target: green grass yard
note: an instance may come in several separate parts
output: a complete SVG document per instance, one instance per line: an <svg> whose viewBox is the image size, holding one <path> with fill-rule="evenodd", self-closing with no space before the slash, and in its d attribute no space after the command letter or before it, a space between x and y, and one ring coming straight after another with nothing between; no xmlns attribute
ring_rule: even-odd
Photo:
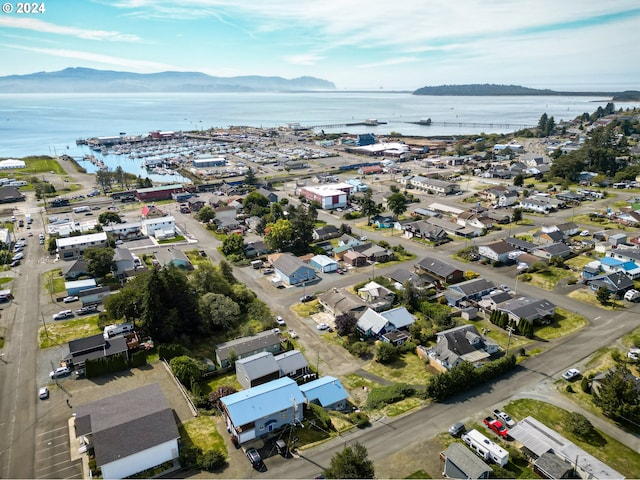
<svg viewBox="0 0 640 480"><path fill-rule="evenodd" d="M102 332L98 325L98 315L86 316L46 324L46 329L44 326L40 327L38 334L40 348L47 348L62 345L74 339L87 337Z"/></svg>

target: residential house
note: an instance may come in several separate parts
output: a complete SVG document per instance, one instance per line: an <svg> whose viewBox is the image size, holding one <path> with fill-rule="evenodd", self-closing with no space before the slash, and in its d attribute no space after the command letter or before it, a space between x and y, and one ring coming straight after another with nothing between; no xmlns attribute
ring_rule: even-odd
<svg viewBox="0 0 640 480"><path fill-rule="evenodd" d="M586 198L582 194L574 192L568 191L563 191L565 192L560 192L556 194L556 198L565 202L568 204L578 205Z"/></svg>
<svg viewBox="0 0 640 480"><path fill-rule="evenodd" d="M141 222L127 222L125 223L112 223L103 226L103 232L113 235L115 240L124 240L122 241L138 239L144 236L141 229Z"/></svg>
<svg viewBox="0 0 640 480"><path fill-rule="evenodd" d="M493 221L485 214L479 214L474 211L465 211L457 216L456 221L459 225L466 226L481 230L485 230L489 229L493 227Z"/></svg>
<svg viewBox="0 0 640 480"><path fill-rule="evenodd" d="M144 219L141 222L141 233L146 236L150 237L154 237L157 239L163 239L175 237L175 218L172 216L161 217Z"/></svg>
<svg viewBox="0 0 640 480"><path fill-rule="evenodd" d="M457 365L463 361L469 362L475 365L481 365L487 362L493 354L497 353L499 349L499 345L492 340L479 334L479 333L474 325L464 325L436 333L436 345L428 351L429 363L435 368L441 371L445 371Z"/></svg>
<svg viewBox="0 0 640 480"><path fill-rule="evenodd" d="M514 256L513 254L515 249L508 243L503 240L498 240L498 241L483 245L478 245L478 255L493 262L504 263L509 263L513 261Z"/></svg>
<svg viewBox="0 0 640 480"><path fill-rule="evenodd" d="M168 248L160 248L156 250L154 255L156 260L160 266L165 267L172 265L185 270L192 270L193 266L188 258L184 253L184 252L174 247L170 247Z"/></svg>
<svg viewBox="0 0 640 480"><path fill-rule="evenodd" d="M420 176L413 176L402 180L408 187L413 189L445 195L449 195L454 194L460 191L459 185L455 183L428 177Z"/></svg>
<svg viewBox="0 0 640 480"><path fill-rule="evenodd" d="M244 337L219 344L216 347L216 360L218 365L222 368L230 367L231 363L230 358L242 359L260 352L269 352L273 354L281 353L281 341L279 336L270 329L252 336Z"/></svg>
<svg viewBox="0 0 640 480"><path fill-rule="evenodd" d="M350 265L354 267L358 267L363 266L367 264L367 256L355 250L350 250L352 251L347 251L342 254L342 261L346 264Z"/></svg>
<svg viewBox="0 0 640 480"><path fill-rule="evenodd" d="M191 212L199 212L206 204L207 203L203 200L199 199L189 199L187 203Z"/></svg>
<svg viewBox="0 0 640 480"><path fill-rule="evenodd" d="M113 260L114 264L114 268L113 272L116 277L121 278L125 276L125 272L132 270L135 268L133 256L130 251L126 248L120 247L116 247L114 251L114 255Z"/></svg>
<svg viewBox="0 0 640 480"><path fill-rule="evenodd" d="M91 336L72 340L68 342L69 353L64 359L65 363L75 369L83 369L86 361L120 356L127 360L129 359L128 352L127 338L121 336L105 339L102 332Z"/></svg>
<svg viewBox="0 0 640 480"><path fill-rule="evenodd" d="M426 222L434 226L444 229L447 234L452 235L457 235L466 238L470 238L482 235L483 233L483 229L469 226L464 226L454 222L441 218L431 217L426 220Z"/></svg>
<svg viewBox="0 0 640 480"><path fill-rule="evenodd" d="M252 242L244 243L244 252L246 257L249 258L265 255L269 253L269 247L262 241L256 241Z"/></svg>
<svg viewBox="0 0 640 480"><path fill-rule="evenodd" d="M565 259L571 256L572 252L571 248L564 243L560 242L541 246L532 251L532 255L550 260L556 258Z"/></svg>
<svg viewBox="0 0 640 480"><path fill-rule="evenodd" d="M327 224L321 227L315 228L312 234L313 241L322 241L330 239L340 237L340 230L334 225Z"/></svg>
<svg viewBox="0 0 640 480"><path fill-rule="evenodd" d="M338 240L338 246L355 246L362 245L363 242L355 237L352 236L348 234L343 234Z"/></svg>
<svg viewBox="0 0 640 480"><path fill-rule="evenodd" d="M280 369L272 353L267 351L263 351L235 361L236 378L242 387L246 389L260 385L280 378Z"/></svg>
<svg viewBox="0 0 640 480"><path fill-rule="evenodd" d="M223 397L220 400L228 431L230 432L234 441L240 444L268 435L282 427L303 421L303 405L306 399L295 381L287 377L279 379Z"/></svg>
<svg viewBox="0 0 640 480"><path fill-rule="evenodd" d="M495 201L494 205L502 208L507 208L517 203L519 195L517 191L513 190L509 190L500 194Z"/></svg>
<svg viewBox="0 0 640 480"><path fill-rule="evenodd" d="M284 282L289 285L295 285L313 280L316 276L315 270L298 258L291 254L285 253L276 259L273 263L273 267L277 276Z"/></svg>
<svg viewBox="0 0 640 480"><path fill-rule="evenodd" d="M410 325L414 323L415 319L408 311L405 307L399 307L383 312L377 312L369 308L359 318L357 324L357 328L364 336L380 339L384 341L383 334L396 330L406 330ZM398 344L403 343L408 339L408 335L396 343Z"/></svg>
<svg viewBox="0 0 640 480"><path fill-rule="evenodd" d="M328 410L347 410L348 394L342 385L339 379L332 376L324 376L317 379L301 385L300 389L308 402L317 404Z"/></svg>
<svg viewBox="0 0 640 480"><path fill-rule="evenodd" d="M450 240L446 231L442 228L431 224L423 220L418 220L420 221L409 222L403 225L404 235L407 238L418 238L433 242L438 244L446 242Z"/></svg>
<svg viewBox="0 0 640 480"><path fill-rule="evenodd" d="M316 255L310 259L310 265L315 269L320 272L325 273L335 272L338 268L338 262L335 260L325 255Z"/></svg>
<svg viewBox="0 0 640 480"><path fill-rule="evenodd" d="M390 261L394 259L394 252L377 245L371 244L368 248L361 250L361 253L366 256L369 261L376 262L382 262L382 263Z"/></svg>
<svg viewBox="0 0 640 480"><path fill-rule="evenodd" d="M461 303L471 301L479 301L480 299L491 291L495 289L495 285L490 281L480 277L449 286L444 293L444 295L449 305L454 306L459 306Z"/></svg>
<svg viewBox="0 0 640 480"><path fill-rule="evenodd" d="M528 197L520 200L518 207L523 210L538 213L548 214L553 210L553 206L548 202L537 199L532 198Z"/></svg>
<svg viewBox="0 0 640 480"><path fill-rule="evenodd" d="M374 281L370 281L357 291L358 296L366 302L368 307L378 312L388 309L393 305L396 296L392 291Z"/></svg>
<svg viewBox="0 0 640 480"><path fill-rule="evenodd" d="M542 230L538 230L532 235L538 244L551 244L556 243L563 242L566 238L563 232L556 230L546 231Z"/></svg>
<svg viewBox="0 0 640 480"><path fill-rule="evenodd" d="M102 477L112 479L128 478L138 473L178 459L179 455L178 441L180 437L173 412L159 385L154 383L75 407L75 432L78 437L86 436L92 445L95 457L96 466L100 468Z"/></svg>
<svg viewBox="0 0 640 480"><path fill-rule="evenodd" d="M377 215L371 218L371 224L374 228L383 229L393 228L395 223L397 219L393 216Z"/></svg>
<svg viewBox="0 0 640 480"><path fill-rule="evenodd" d="M438 281L441 286L458 283L464 281L464 271L448 263L434 258L426 257L414 266L430 277Z"/></svg>
<svg viewBox="0 0 640 480"><path fill-rule="evenodd" d="M319 304L328 312L335 317L345 314L353 314L356 318L363 313L367 308L367 305L360 297L349 292L345 289L332 288L321 294L318 297Z"/></svg>
<svg viewBox="0 0 640 480"><path fill-rule="evenodd" d="M424 278L417 273L408 270L404 268L399 268L386 275L388 279L392 281L396 290L403 290L405 282L410 282L415 288L420 289L424 288L428 286L435 287L431 282L427 283Z"/></svg>
<svg viewBox="0 0 640 480"><path fill-rule="evenodd" d="M557 225L556 226L557 230L561 232L567 238L578 234L582 229L574 222L567 222Z"/></svg>
<svg viewBox="0 0 640 480"><path fill-rule="evenodd" d="M289 377L295 380L302 378L310 373L308 362L302 353L297 350L290 350L275 356L274 358L279 368L279 377Z"/></svg>
<svg viewBox="0 0 640 480"><path fill-rule="evenodd" d="M501 290L494 290L486 295L478 302L478 306L486 311L492 311L498 309L499 305L512 299L511 293Z"/></svg>
<svg viewBox="0 0 640 480"><path fill-rule="evenodd" d="M476 454L459 442L455 442L450 444L442 454L444 461L443 475L445 478L462 479L487 479L491 477L493 471L490 466L479 458Z"/></svg>
<svg viewBox="0 0 640 480"><path fill-rule="evenodd" d="M562 475L572 467L572 474L584 479L601 480L625 478L624 476L577 446L555 431L529 415L508 431L510 435L534 461L534 470L547 478L572 478ZM555 455L564 462L560 469L556 468L550 472L540 466L540 460L546 455Z"/></svg>
<svg viewBox="0 0 640 480"><path fill-rule="evenodd" d="M74 261L66 262L62 265L62 275L66 281L74 280L84 275L89 275L87 265L87 261L81 258Z"/></svg>
<svg viewBox="0 0 640 480"><path fill-rule="evenodd" d="M627 226L631 226L636 227L640 225L640 213L633 211L628 211L624 212L622 211L617 213L613 218L616 222Z"/></svg>
<svg viewBox="0 0 640 480"><path fill-rule="evenodd" d="M266 189L261 187L256 190L257 192L265 197L269 200L269 203L274 203L278 202L278 195L275 193Z"/></svg>
<svg viewBox="0 0 640 480"><path fill-rule="evenodd" d="M593 291L597 291L599 288L604 287L613 295L619 298L623 296L626 291L634 287L634 282L622 272L618 271L613 273L597 275L586 280L586 282Z"/></svg>
<svg viewBox="0 0 640 480"><path fill-rule="evenodd" d="M525 321L538 324L543 323L550 323L555 316L556 310L556 306L548 300L539 298L519 296L508 300L498 305L498 310L508 313L510 319L514 321L517 326L521 321Z"/></svg>
<svg viewBox="0 0 640 480"><path fill-rule="evenodd" d="M162 217L167 216L167 213L153 205L145 205L141 210L141 214L142 218L158 218Z"/></svg>
<svg viewBox="0 0 640 480"><path fill-rule="evenodd" d="M101 248L107 246L107 234L104 232L90 234L56 239L57 252L61 260L74 260L81 257L85 250L89 248Z"/></svg>
<svg viewBox="0 0 640 480"><path fill-rule="evenodd" d="M537 245L531 242L515 237L507 237L504 241L508 244L514 249L529 253L536 249Z"/></svg>

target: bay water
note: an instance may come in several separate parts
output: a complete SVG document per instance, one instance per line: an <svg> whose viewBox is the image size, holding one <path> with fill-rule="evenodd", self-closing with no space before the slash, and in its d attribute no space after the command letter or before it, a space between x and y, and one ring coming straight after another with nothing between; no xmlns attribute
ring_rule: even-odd
<svg viewBox="0 0 640 480"><path fill-rule="evenodd" d="M526 125L535 126L543 113L554 117L556 121L572 119L585 112L591 113L609 100L601 98L560 96L501 96L497 97L425 96L391 92L336 92L266 93L175 93L24 94L0 95L0 158L18 158L31 155L59 155L64 153L79 159L92 152L110 168L120 166L126 171L138 175L149 176L141 165L141 160L115 155L101 155L75 143L76 139L121 134L136 135L158 130L202 130L240 125L269 128L295 123L305 126L318 126L327 133L337 132L386 134L396 132L406 135L438 137L467 134L512 132ZM387 123L376 126L363 125L344 127L348 123L364 122L367 118ZM152 181L174 181L180 178L150 175ZM414 123L429 118L433 123L430 127ZM639 105L626 103L615 106L625 108ZM88 171L95 171L92 165L85 161Z"/></svg>

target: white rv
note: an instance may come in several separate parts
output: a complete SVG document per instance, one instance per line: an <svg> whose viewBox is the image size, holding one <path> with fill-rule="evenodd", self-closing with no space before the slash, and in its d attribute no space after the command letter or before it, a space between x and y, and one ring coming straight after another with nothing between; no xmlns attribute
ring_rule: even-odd
<svg viewBox="0 0 640 480"><path fill-rule="evenodd" d="M133 332L134 328L132 323L122 323L118 324L109 325L104 328L103 337L107 340L114 337L122 335L126 333Z"/></svg>
<svg viewBox="0 0 640 480"><path fill-rule="evenodd" d="M503 467L507 464L509 456L507 451L489 439L477 430L474 429L462 435L462 440L479 456L485 460L493 462Z"/></svg>

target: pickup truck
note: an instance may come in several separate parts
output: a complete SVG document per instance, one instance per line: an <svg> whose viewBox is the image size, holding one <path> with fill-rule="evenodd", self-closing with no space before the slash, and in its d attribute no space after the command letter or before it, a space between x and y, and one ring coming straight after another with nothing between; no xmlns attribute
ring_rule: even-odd
<svg viewBox="0 0 640 480"><path fill-rule="evenodd" d="M486 417L484 420L484 424L490 429L500 436L506 439L508 436L508 429L500 421L495 419L491 417Z"/></svg>
<svg viewBox="0 0 640 480"><path fill-rule="evenodd" d="M493 412L494 417L502 422L508 427L510 428L514 426L516 422L505 412L502 411L498 409L494 409Z"/></svg>

